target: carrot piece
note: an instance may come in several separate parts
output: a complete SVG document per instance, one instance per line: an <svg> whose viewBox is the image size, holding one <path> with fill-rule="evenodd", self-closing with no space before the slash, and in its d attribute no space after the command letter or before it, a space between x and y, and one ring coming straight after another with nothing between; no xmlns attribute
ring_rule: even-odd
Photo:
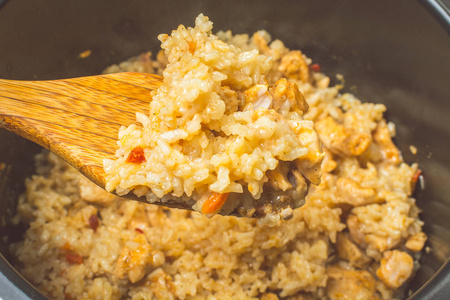
<svg viewBox="0 0 450 300"><path fill-rule="evenodd" d="M204 203L202 207L202 213L205 214L213 214L219 212L222 207L225 203L228 197L229 193L213 193Z"/></svg>
<svg viewBox="0 0 450 300"><path fill-rule="evenodd" d="M420 169L419 168L413 176L411 180L413 183L416 183L419 178L419 177L422 173L422 170Z"/></svg>

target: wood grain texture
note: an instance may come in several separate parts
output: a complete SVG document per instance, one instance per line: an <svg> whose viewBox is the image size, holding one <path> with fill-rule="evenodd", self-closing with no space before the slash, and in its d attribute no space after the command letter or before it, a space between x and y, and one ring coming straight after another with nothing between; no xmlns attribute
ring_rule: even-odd
<svg viewBox="0 0 450 300"><path fill-rule="evenodd" d="M105 174L103 168L103 158L113 158L117 147L118 131L121 125L126 126L136 122L135 112L148 114L151 97L150 92L160 86L163 78L155 75L139 73L118 73L114 74L50 81L24 81L0 80L0 127L13 132L35 142L57 154L101 187L105 188Z"/></svg>

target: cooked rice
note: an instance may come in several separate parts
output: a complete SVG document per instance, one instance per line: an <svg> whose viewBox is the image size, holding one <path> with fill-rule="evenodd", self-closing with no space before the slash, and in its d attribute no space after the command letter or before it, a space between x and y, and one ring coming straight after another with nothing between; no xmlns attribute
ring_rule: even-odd
<svg viewBox="0 0 450 300"><path fill-rule="evenodd" d="M277 222L274 227L267 227L256 220L216 215L210 219L198 213L144 204L113 197L91 183L71 167L52 154L41 154L36 159L38 173L26 181L26 193L19 198L18 213L15 220L29 225L22 242L10 246L11 252L18 260L17 269L43 293L51 299L263 299L343 299L392 299L417 267L417 259L426 239L421 230L423 224L418 217L419 211L411 195L418 176L418 165L406 165L391 138L395 130L392 123L388 126L383 118L384 105L363 103L350 94L340 94L340 86L329 87L329 78L318 71L304 70L304 64L310 66L312 62L300 52L287 49L281 41L272 41L266 32L257 32L252 37L221 32L218 37L245 50L258 49L260 53L272 57L272 68L267 76L269 83L287 77L297 83L311 108L303 117L315 123L326 153L320 185L311 189L304 206L295 210L291 220ZM164 69L165 61L161 54L156 61L151 60L148 53L111 68L107 71L123 71L144 68L153 72ZM399 272L391 271L394 264Z"/></svg>
<svg viewBox="0 0 450 300"><path fill-rule="evenodd" d="M190 202L193 209L200 212L210 193L233 193L235 204L227 210L245 206L247 210L258 208L257 202L269 202L270 197L260 198L271 177L271 172L277 172L287 179L289 170L295 168L310 182L318 184L320 180L320 165L323 158L317 134L311 121L303 119L302 115L307 109L307 104L295 84L282 79L269 85L266 79L271 67L271 57L260 54L256 49L244 51L221 40L211 32L213 23L205 16L199 15L194 28L185 28L182 24L169 37L166 33L159 35L168 63L163 73L164 79L163 85L152 93L149 116L137 113L138 123L120 129L116 160L105 160L106 190L115 191L119 196L133 191L140 196L145 195L149 202L177 198L181 201ZM144 151L145 161L137 163L127 161L137 146ZM300 206L305 202L297 200L291 207L286 203L273 212L272 216L284 210ZM239 197L245 190L251 197ZM286 161L296 167L284 167ZM286 191L287 187L278 189Z"/></svg>

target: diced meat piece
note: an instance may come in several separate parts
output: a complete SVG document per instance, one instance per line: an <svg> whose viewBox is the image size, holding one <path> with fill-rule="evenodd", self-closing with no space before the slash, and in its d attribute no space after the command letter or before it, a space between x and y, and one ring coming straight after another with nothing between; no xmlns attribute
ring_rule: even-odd
<svg viewBox="0 0 450 300"><path fill-rule="evenodd" d="M316 128L321 140L329 150L336 154L346 156L357 156L363 153L367 149L371 142L371 136L367 133L355 131L355 130L346 128L337 122L331 117L327 117L321 120L320 120L315 123Z"/></svg>
<svg viewBox="0 0 450 300"><path fill-rule="evenodd" d="M164 263L164 254L159 251L155 251L147 241L144 235L140 234L134 240L126 242L125 246L122 251L116 263L114 274L117 278L121 279L127 276L131 283L134 283L140 280L152 269L159 266Z"/></svg>
<svg viewBox="0 0 450 300"><path fill-rule="evenodd" d="M308 187L305 179L297 169L293 168L290 172L293 178L293 179L289 181L291 182L294 188L292 193L291 194L295 197L302 199L305 197L308 191Z"/></svg>
<svg viewBox="0 0 450 300"><path fill-rule="evenodd" d="M347 219L347 226L349 230L352 240L356 242L361 247L365 248L367 245L364 232L362 230L362 226L359 222L357 217L353 214L350 214Z"/></svg>
<svg viewBox="0 0 450 300"><path fill-rule="evenodd" d="M317 158L313 158L313 160L301 160L299 159L295 160L295 164L297 169L302 171L302 173L306 179L315 185L319 185L320 183L322 173L321 166L321 162L323 158L322 152L318 151L317 152Z"/></svg>
<svg viewBox="0 0 450 300"><path fill-rule="evenodd" d="M93 203L97 204L106 205L110 203L116 199L116 196L104 190L82 175L79 182L79 189L81 198L89 203Z"/></svg>
<svg viewBox="0 0 450 300"><path fill-rule="evenodd" d="M307 185L305 177L304 178L297 169L293 168L290 172L290 177L288 174L289 183L290 181L293 186L293 190L289 190L289 196L295 199L300 202L295 204L294 207L298 207L303 206L305 201L304 200L305 197L308 192L308 185Z"/></svg>
<svg viewBox="0 0 450 300"><path fill-rule="evenodd" d="M255 110L262 107L269 109L273 107L272 95L268 91L268 85L258 84L244 91L244 100L245 102L243 111L250 110Z"/></svg>
<svg viewBox="0 0 450 300"><path fill-rule="evenodd" d="M399 287L409 278L412 273L414 265L413 259L410 255L402 251L394 250L392 251L387 251L383 253L383 256L380 262L380 266L377 270L376 273L379 279L385 284L389 287L394 289Z"/></svg>
<svg viewBox="0 0 450 300"><path fill-rule="evenodd" d="M405 247L409 249L409 250L417 252L417 251L421 251L423 248L427 239L427 236L422 232L418 232L407 239Z"/></svg>
<svg viewBox="0 0 450 300"><path fill-rule="evenodd" d="M322 170L325 172L329 173L333 171L337 166L337 162L333 159L333 154L325 148L323 150L325 154L324 159L322 163Z"/></svg>
<svg viewBox="0 0 450 300"><path fill-rule="evenodd" d="M327 267L327 273L329 277L327 283L327 295L331 300L338 299L360 300L369 299L376 299L375 290L376 292L375 280L371 274L367 271L351 270L344 269L336 266Z"/></svg>
<svg viewBox="0 0 450 300"><path fill-rule="evenodd" d="M280 163L275 170L269 170L265 173L268 178L268 183L273 189L285 191L293 187L291 183L289 181L287 177L287 174L289 170L289 164L286 164Z"/></svg>
<svg viewBox="0 0 450 300"><path fill-rule="evenodd" d="M351 265L362 269L367 267L371 260L357 245L350 240L347 233L338 233L337 237L337 241L336 245L338 256L340 259L348 261Z"/></svg>
<svg viewBox="0 0 450 300"><path fill-rule="evenodd" d="M297 79L303 82L308 82L310 77L308 65L302 55L302 52L298 50L293 50L288 53L282 57L281 63L279 67L279 71L280 71L287 77Z"/></svg>
<svg viewBox="0 0 450 300"><path fill-rule="evenodd" d="M351 179L342 177L336 181L336 185L339 197L338 198L339 203L344 203L349 204L353 206L358 206L376 203L377 199L375 190L371 188L365 188L361 187L358 183Z"/></svg>
<svg viewBox="0 0 450 300"><path fill-rule="evenodd" d="M303 95L299 90L297 85L293 82L289 81L285 78L282 78L276 82L270 90L273 97L273 108L278 112L282 114L291 111L297 112L302 115L307 111L309 107Z"/></svg>
<svg viewBox="0 0 450 300"><path fill-rule="evenodd" d="M386 160L392 163L397 164L401 162L400 153L398 149L393 142L390 133L389 129L385 121L383 120L378 123L378 125L373 135L374 141L378 144L383 155Z"/></svg>

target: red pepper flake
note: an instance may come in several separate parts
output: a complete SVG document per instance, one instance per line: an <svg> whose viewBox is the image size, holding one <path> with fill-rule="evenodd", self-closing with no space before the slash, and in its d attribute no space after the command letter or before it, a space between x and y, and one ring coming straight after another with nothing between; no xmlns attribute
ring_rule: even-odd
<svg viewBox="0 0 450 300"><path fill-rule="evenodd" d="M419 177L422 173L422 170L420 169L419 168L413 176L411 180L414 184L415 183L418 181Z"/></svg>
<svg viewBox="0 0 450 300"><path fill-rule="evenodd" d="M321 68L319 64L315 63L310 65L310 70L314 72L320 72L321 70Z"/></svg>
<svg viewBox="0 0 450 300"><path fill-rule="evenodd" d="M79 264L83 263L83 257L76 253L72 251L68 251L65 256L67 261L72 264Z"/></svg>
<svg viewBox="0 0 450 300"><path fill-rule="evenodd" d="M127 163L132 163L139 164L146 161L143 148L141 146L137 146L131 151L126 160Z"/></svg>
<svg viewBox="0 0 450 300"><path fill-rule="evenodd" d="M99 223L99 219L97 215L95 214L94 214L90 216L88 221L89 223L89 225L94 232L96 232L100 222Z"/></svg>
<svg viewBox="0 0 450 300"><path fill-rule="evenodd" d="M135 231L141 233L142 234L145 232L141 229L136 227L135 230Z"/></svg>

